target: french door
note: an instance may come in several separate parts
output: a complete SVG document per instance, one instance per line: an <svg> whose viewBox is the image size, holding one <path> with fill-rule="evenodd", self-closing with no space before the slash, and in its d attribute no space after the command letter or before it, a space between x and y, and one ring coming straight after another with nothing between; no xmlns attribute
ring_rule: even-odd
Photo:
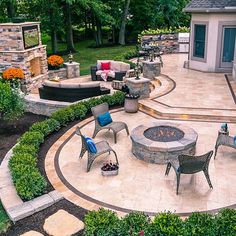
<svg viewBox="0 0 236 236"><path fill-rule="evenodd" d="M223 29L222 47L221 56L220 67L223 68L231 68L233 65L234 56L235 48L236 28L236 26L224 26Z"/></svg>

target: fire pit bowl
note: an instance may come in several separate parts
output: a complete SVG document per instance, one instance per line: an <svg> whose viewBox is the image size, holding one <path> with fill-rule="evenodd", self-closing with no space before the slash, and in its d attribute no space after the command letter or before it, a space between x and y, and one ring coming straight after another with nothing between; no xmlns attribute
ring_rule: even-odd
<svg viewBox="0 0 236 236"><path fill-rule="evenodd" d="M132 130L130 137L132 141L132 151L135 157L146 162L159 164L163 164L167 163L171 159L175 158L181 154L185 154L194 155L195 153L196 143L198 136L195 130L185 125L175 123L163 122L157 122L150 125L141 125Z"/></svg>

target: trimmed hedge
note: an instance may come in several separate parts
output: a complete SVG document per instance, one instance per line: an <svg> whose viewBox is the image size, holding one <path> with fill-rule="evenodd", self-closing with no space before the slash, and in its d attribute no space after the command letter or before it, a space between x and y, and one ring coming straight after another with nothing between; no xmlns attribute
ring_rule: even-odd
<svg viewBox="0 0 236 236"><path fill-rule="evenodd" d="M162 212L157 214L152 221L144 213L136 212L132 212L120 219L118 218L117 214L111 211L101 208L97 211L92 211L87 213L85 217L85 236L136 236L140 235L149 236L199 236L203 235L206 236L232 236L236 235L236 209L223 209L216 215L204 213L192 213L186 220L182 220L178 215L170 212Z"/></svg>
<svg viewBox="0 0 236 236"><path fill-rule="evenodd" d="M69 106L61 109L53 113L51 117L41 122L38 122L32 125L27 132L20 137L16 146L13 150L13 154L9 162L9 166L14 184L19 195L23 200L30 200L45 193L47 185L45 178L41 175L37 167L37 154L41 145L46 137L54 132L58 131L62 126L67 126L69 122L76 120L82 120L90 111L93 106L106 102L111 106L116 105L123 105L125 97L123 92L118 91L111 95L105 95L98 98L92 98Z"/></svg>

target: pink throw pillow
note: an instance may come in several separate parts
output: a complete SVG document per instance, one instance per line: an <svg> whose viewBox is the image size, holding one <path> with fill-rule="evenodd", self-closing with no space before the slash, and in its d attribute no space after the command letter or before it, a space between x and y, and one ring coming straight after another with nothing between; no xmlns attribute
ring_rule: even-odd
<svg viewBox="0 0 236 236"><path fill-rule="evenodd" d="M110 62L101 62L101 70L110 70Z"/></svg>

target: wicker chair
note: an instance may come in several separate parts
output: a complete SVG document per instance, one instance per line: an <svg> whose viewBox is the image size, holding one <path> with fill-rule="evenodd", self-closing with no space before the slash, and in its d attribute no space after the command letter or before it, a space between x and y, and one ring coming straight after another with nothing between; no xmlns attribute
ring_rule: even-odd
<svg viewBox="0 0 236 236"><path fill-rule="evenodd" d="M116 162L118 164L119 164L116 152L112 149L107 141L102 141L95 143L97 149L97 153L96 154L89 151L85 138L84 134L83 136L82 134L79 127L77 127L76 130L76 134L81 137L82 145L81 151L79 157L82 158L86 152L87 150L88 154L87 171L88 172L89 172L92 165L95 159L99 156L103 154L108 152L110 155L110 152L113 152L115 156Z"/></svg>
<svg viewBox="0 0 236 236"><path fill-rule="evenodd" d="M193 174L202 171L204 172L205 176L210 187L210 188L214 188L213 187L211 183L208 171L208 168L211 156L213 155L213 151L211 151L203 155L199 156L180 155L179 154L178 159L168 162L166 170L165 175L168 175L171 167L171 165L174 169L176 174L177 180L177 185L176 194L178 194L179 185L180 181L180 175L183 174Z"/></svg>
<svg viewBox="0 0 236 236"><path fill-rule="evenodd" d="M97 118L100 114L105 114L103 113L109 112L109 107L107 103L102 103L104 104L101 104L91 108L92 113L95 119L95 129L93 135L93 137L94 139L98 132L104 129L112 130L114 134L114 138L115 144L117 141L117 133L122 130L125 129L127 133L128 136L129 134L128 125L123 122L113 122L105 126L100 126L100 125Z"/></svg>

